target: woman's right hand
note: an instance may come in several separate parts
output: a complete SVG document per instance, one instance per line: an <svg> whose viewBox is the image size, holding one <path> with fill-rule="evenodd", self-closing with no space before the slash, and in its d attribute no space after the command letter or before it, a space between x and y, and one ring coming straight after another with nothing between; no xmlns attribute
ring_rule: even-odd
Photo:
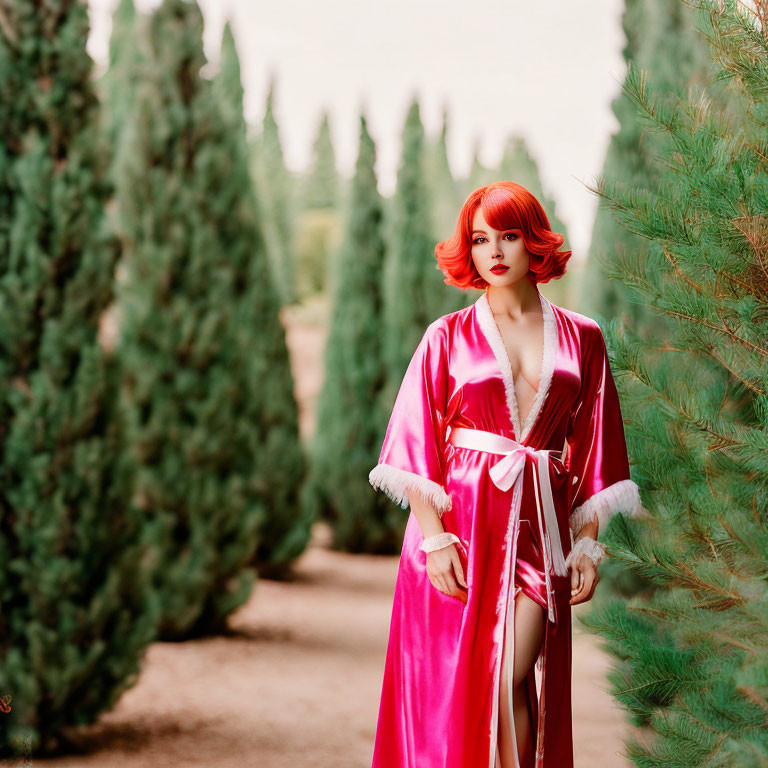
<svg viewBox="0 0 768 768"><path fill-rule="evenodd" d="M456 542L447 546L427 553L426 567L428 576L433 586L442 592L461 601L466 604L468 597L468 587L465 580L463 570Z"/></svg>

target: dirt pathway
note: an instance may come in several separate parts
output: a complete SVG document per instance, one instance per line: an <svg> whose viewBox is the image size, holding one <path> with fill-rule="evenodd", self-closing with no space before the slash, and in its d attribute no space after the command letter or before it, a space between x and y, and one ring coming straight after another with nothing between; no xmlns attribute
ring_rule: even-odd
<svg viewBox="0 0 768 768"><path fill-rule="evenodd" d="M82 753L54 759L34 759L31 765L61 768L213 768L370 768L390 614L398 557L351 555L329 551L324 545L325 528L316 525L313 543L297 563L298 580L289 583L261 580L249 600L231 619L232 635L181 643L156 643L149 647L138 685L125 693L115 709L79 735ZM574 716L576 768L624 768L629 764L620 758L622 717L603 687L607 660L575 621L574 644Z"/></svg>

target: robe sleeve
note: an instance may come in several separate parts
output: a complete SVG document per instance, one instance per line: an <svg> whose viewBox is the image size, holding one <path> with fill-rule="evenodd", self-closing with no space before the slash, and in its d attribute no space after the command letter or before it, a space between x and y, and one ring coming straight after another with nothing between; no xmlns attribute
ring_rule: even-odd
<svg viewBox="0 0 768 768"><path fill-rule="evenodd" d="M451 500L445 489L445 436L444 419L447 403L447 366L445 330L437 319L427 328L410 361L399 389L391 414L377 465L369 472L369 481L374 488L380 489L404 509L409 506L408 491L416 491L435 508L439 515L451 507Z"/></svg>
<svg viewBox="0 0 768 768"><path fill-rule="evenodd" d="M610 367L602 330L595 322L583 336L581 383L579 398L569 420L567 465L569 474L570 526L575 536L585 523L597 520L602 531L614 514L635 515L642 509L638 486L631 480L623 422L617 391Z"/></svg>

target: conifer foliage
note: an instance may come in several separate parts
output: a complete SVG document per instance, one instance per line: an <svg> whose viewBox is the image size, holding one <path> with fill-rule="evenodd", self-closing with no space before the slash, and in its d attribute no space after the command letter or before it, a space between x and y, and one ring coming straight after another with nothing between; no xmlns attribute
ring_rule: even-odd
<svg viewBox="0 0 768 768"><path fill-rule="evenodd" d="M165 0L149 19L145 70L141 74L130 124L125 128L117 162L118 204L126 277L120 285L121 331L120 346L125 372L125 390L134 418L134 443L140 465L136 494L143 509L163 522L157 581L163 600L162 637L189 636L223 629L227 615L248 599L254 576L248 565L255 556L265 571L285 569L306 543L309 528L296 513L296 490L304 471L290 368L248 174L238 66L231 34L227 31L217 83L201 78L203 18L195 2Z"/></svg>
<svg viewBox="0 0 768 768"><path fill-rule="evenodd" d="M570 248L570 240L566 226L557 215L555 200L545 192L537 162L531 154L526 140L522 136L510 135L505 145L499 170L499 178L517 182L530 191L540 202L546 213L552 230L565 236L564 248ZM574 272L569 262L568 269L563 277L546 284L547 298L556 303L564 305L570 304L570 294L576 293L573 283Z"/></svg>
<svg viewBox="0 0 768 768"><path fill-rule="evenodd" d="M344 206L344 197L342 180L337 173L335 152L332 140L329 115L325 110L321 117L316 138L313 143L313 156L310 166L302 180L302 210L296 227L295 248L296 260L294 297L301 301L324 294L333 295L336 288L337 259L342 233L341 211Z"/></svg>
<svg viewBox="0 0 768 768"><path fill-rule="evenodd" d="M274 76L270 79L261 133L250 143L250 164L256 187L261 220L273 282L280 297L281 304L292 304L297 300L295 239L294 231L297 203L292 176L285 165L281 140L275 113L276 80Z"/></svg>
<svg viewBox="0 0 768 768"><path fill-rule="evenodd" d="M232 163L220 192L232 205L227 228L220 224L216 227L223 252L228 253L230 262L241 266L244 276L242 290L237 292L242 314L238 314L236 334L238 350L252 374L244 378L245 394L250 401L244 412L253 437L266 442L256 446L253 465L255 486L268 513L260 530L254 562L260 574L277 578L286 576L294 560L302 553L310 535L311 518L300 513L299 487L306 474L307 462L299 437L298 412L284 331L279 319L280 300L277 292L269 282L267 248L248 166L248 151L240 66L231 26L228 22L224 28L219 72L214 81L215 104L226 122L223 152L230 153Z"/></svg>
<svg viewBox="0 0 768 768"><path fill-rule="evenodd" d="M320 514L331 522L336 547L353 551L396 552L401 539L403 524L398 508L381 495L371 493L366 473L376 463L381 445L381 414L370 406L376 402L385 380L385 362L383 357L381 276L385 250L383 227L383 206L374 171L375 149L365 118L361 117L359 153L351 186L350 206L339 261L339 280L334 297L330 335L326 346L324 387L319 399L310 488L321 508Z"/></svg>
<svg viewBox="0 0 768 768"><path fill-rule="evenodd" d="M0 366L0 694L10 696L11 709L0 716L0 753L35 751L55 747L66 726L91 723L135 682L143 651L153 637L156 618L144 556L149 538L142 516L129 504L133 474L123 444L124 423L117 402L114 369L98 341L99 321L112 299L113 273L118 250L105 222L105 157L98 132L98 105L91 83L92 62L86 51L89 26L87 5L76 0L42 3L4 1L0 22Z"/></svg>
<svg viewBox="0 0 768 768"><path fill-rule="evenodd" d="M100 79L99 85L104 106L103 110L108 140L113 150L120 140L120 133L128 120L133 104L138 73L141 66L142 49L139 43L141 33L140 26L141 19L137 14L133 0L120 0L112 16L112 25L109 49L109 65L104 77Z"/></svg>
<svg viewBox="0 0 768 768"><path fill-rule="evenodd" d="M606 531L609 550L652 585L629 601L611 601L591 614L588 623L606 639L616 662L611 675L613 691L638 724L648 726L653 738L629 741L627 752L636 765L651 768L666 766L758 768L768 762L768 461L768 38L766 34L768 3L760 0L757 15L741 4L697 0L701 26L738 108L722 113L706 96L669 102L655 97L644 73L632 67L625 84L644 125L660 132L666 142L657 185L651 189L606 182L599 191L623 225L648 243L622 277L636 296L669 319L670 337L651 344L613 323L606 338L630 419L626 432L649 519L614 518Z"/></svg>
<svg viewBox="0 0 768 768"><path fill-rule="evenodd" d="M707 43L696 30L696 12L683 0L625 0L622 27L627 40L622 53L629 66L640 67L647 71L651 83L659 94L683 93L688 85L698 85L711 80L713 70L707 55ZM643 304L633 301L627 296L623 282L606 279L608 270L616 270L625 252L636 253L644 248L644 239L625 229L606 207L599 206L595 220L589 256L581 283L580 310L591 316L615 317L625 312L635 325L641 324L663 329L663 321L659 316L647 312ZM612 108L620 126L608 146L603 172L608 178L636 186L653 186L658 182L660 168L656 157L664 140L656 133L646 131L636 118L635 106L624 90L613 101Z"/></svg>
<svg viewBox="0 0 768 768"><path fill-rule="evenodd" d="M433 230L440 239L444 239L451 235L456 225L457 216L464 198L457 182L452 173L448 157L448 141L449 123L447 107L443 107L440 132L427 139L425 157L426 176L432 197Z"/></svg>
<svg viewBox="0 0 768 768"><path fill-rule="evenodd" d="M338 205L340 193L340 182L336 168L336 158L331 134L329 114L323 111L313 147L313 158L312 163L304 182L304 205L308 208L313 209L334 208Z"/></svg>
<svg viewBox="0 0 768 768"><path fill-rule="evenodd" d="M385 264L383 283L386 326L385 343L385 354L389 367L389 376L384 398L391 407L409 361L427 326L443 313L446 291L444 276L437 266L434 249L432 202L426 178L426 144L418 101L413 99L408 110L402 136L402 149L395 194L391 202L391 213L388 239L390 246Z"/></svg>
<svg viewBox="0 0 768 768"><path fill-rule="evenodd" d="M446 239L452 235L456 226L459 212L464 201L458 184L452 173L448 157L447 139L448 133L448 111L444 107L440 132L426 141L425 164L427 182L430 196L433 222L432 226L433 238L435 242ZM440 307L439 314L447 314L467 306L477 300L477 291L463 290L453 286L444 285L442 289L444 295Z"/></svg>

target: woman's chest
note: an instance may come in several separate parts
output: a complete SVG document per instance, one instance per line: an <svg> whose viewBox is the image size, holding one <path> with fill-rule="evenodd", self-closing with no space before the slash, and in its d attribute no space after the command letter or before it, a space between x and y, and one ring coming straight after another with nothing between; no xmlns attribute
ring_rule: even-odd
<svg viewBox="0 0 768 768"><path fill-rule="evenodd" d="M447 424L488 429L504 434L516 433L513 415L517 416L521 432L529 433L534 427L545 436L558 431L558 425L567 421L576 404L581 387L581 374L577 357L555 350L549 375L539 377L539 389L532 394L534 406L523 409L521 422L519 413L513 413L518 406L515 382L509 371L506 377L497 357L478 347L466 346L451 356L449 375L449 396L445 418ZM526 410L530 418L526 419Z"/></svg>

